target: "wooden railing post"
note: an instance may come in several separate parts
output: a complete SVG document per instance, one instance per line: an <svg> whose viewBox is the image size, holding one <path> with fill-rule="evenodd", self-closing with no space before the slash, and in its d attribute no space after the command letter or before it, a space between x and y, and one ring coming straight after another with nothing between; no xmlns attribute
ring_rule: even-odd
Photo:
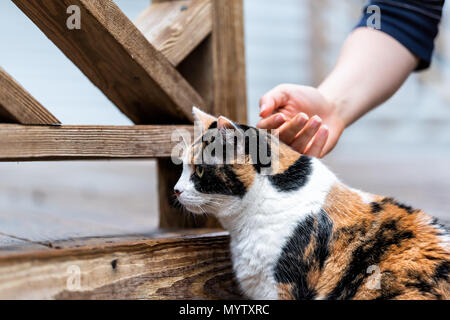
<svg viewBox="0 0 450 320"><path fill-rule="evenodd" d="M214 93L214 113L226 116L233 120L243 123L247 123L246 83L244 29L243 0L211 0L213 4L212 8L213 30L212 36Z"/></svg>
<svg viewBox="0 0 450 320"><path fill-rule="evenodd" d="M203 98L206 111L217 116L223 115L241 123L246 123L247 116L244 37L243 0L211 0L212 8L211 18L212 22L212 34L203 41L177 68L183 76ZM219 226L215 219L189 215L188 213L183 213L173 205L173 188L180 174L179 170L167 159L158 159L158 167L160 214L160 228L212 227ZM153 3L173 0L154 0Z"/></svg>

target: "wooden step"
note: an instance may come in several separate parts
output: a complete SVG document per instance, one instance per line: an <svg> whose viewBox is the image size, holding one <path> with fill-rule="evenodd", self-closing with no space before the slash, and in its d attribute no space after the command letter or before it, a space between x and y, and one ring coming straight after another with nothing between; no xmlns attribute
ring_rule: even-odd
<svg viewBox="0 0 450 320"><path fill-rule="evenodd" d="M20 249L8 250L6 244L1 251L7 253L0 256L0 299L237 299L241 298L233 277L229 248L229 237L226 232L210 229L178 232L158 232L151 235L136 235L116 237L78 239L67 241L53 242L51 247L40 247L35 244L23 245Z"/></svg>

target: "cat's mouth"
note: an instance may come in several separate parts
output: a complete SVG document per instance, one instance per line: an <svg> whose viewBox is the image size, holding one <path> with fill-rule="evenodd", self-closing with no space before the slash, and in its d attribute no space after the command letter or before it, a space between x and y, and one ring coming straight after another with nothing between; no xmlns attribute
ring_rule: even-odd
<svg viewBox="0 0 450 320"><path fill-rule="evenodd" d="M203 214L206 212L203 212L199 206L195 206L183 205L184 208L188 211L195 214Z"/></svg>
<svg viewBox="0 0 450 320"><path fill-rule="evenodd" d="M192 213L198 214L202 214L206 213L204 209L202 209L202 205L197 203L195 204L191 203L191 202L184 199L182 198L184 197L178 197L178 203L188 211Z"/></svg>

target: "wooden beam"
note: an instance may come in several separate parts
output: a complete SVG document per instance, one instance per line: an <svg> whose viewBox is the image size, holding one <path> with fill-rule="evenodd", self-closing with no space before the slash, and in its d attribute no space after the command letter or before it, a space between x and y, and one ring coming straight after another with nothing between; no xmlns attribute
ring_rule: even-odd
<svg viewBox="0 0 450 320"><path fill-rule="evenodd" d="M136 20L135 23L140 30L151 44L158 50L162 52L172 65L176 66L188 56L212 31L211 0L184 0L156 3L151 4Z"/></svg>
<svg viewBox="0 0 450 320"><path fill-rule="evenodd" d="M109 244L99 244L85 247L43 251L12 255L0 256L0 299L236 299L240 297L233 280L229 248L229 239L227 233L218 233L195 236L187 236L120 242Z"/></svg>
<svg viewBox="0 0 450 320"><path fill-rule="evenodd" d="M191 109L193 105L204 106L203 100L199 95L160 52L153 47L136 27L120 10L112 0L44 0L40 1L12 0L80 69L113 103L134 122L138 124L180 123L192 121ZM81 29L70 30L66 25L68 17L67 8L74 5L80 7Z"/></svg>
<svg viewBox="0 0 450 320"><path fill-rule="evenodd" d="M171 142L171 136L174 130L187 130L193 135L193 126L61 126L28 126L9 124L2 124L0 128L0 161L58 160L97 159L130 159L143 158L170 157L172 149L178 142Z"/></svg>
<svg viewBox="0 0 450 320"><path fill-rule="evenodd" d="M213 36L212 36L214 92L214 105L215 113L226 116L241 123L247 123L247 110L245 57L244 34L243 0L212 0L213 8Z"/></svg>
<svg viewBox="0 0 450 320"><path fill-rule="evenodd" d="M38 125L43 124L53 125L60 124L59 120L55 117L47 110L35 99L2 68L0 66L0 122L28 124L34 124Z"/></svg>
<svg viewBox="0 0 450 320"><path fill-rule="evenodd" d="M179 71L199 93L205 101L205 106L204 111L217 116L221 114L215 111L214 94L214 85L212 45L212 36L210 35L187 57L183 60L177 68Z"/></svg>

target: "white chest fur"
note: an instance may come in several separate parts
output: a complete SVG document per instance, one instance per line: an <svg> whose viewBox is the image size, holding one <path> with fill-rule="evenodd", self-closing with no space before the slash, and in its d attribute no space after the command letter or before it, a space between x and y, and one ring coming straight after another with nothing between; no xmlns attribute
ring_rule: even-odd
<svg viewBox="0 0 450 320"><path fill-rule="evenodd" d="M336 180L334 175L318 161L314 161L312 176L304 187L294 192L278 192L264 176L258 176L254 184L240 204L227 209L218 216L224 227L230 232L231 238L230 248L232 255L234 272L243 291L250 299L278 299L277 285L274 274L274 269L285 245L300 221L310 214L318 212L321 208L331 187Z"/></svg>

